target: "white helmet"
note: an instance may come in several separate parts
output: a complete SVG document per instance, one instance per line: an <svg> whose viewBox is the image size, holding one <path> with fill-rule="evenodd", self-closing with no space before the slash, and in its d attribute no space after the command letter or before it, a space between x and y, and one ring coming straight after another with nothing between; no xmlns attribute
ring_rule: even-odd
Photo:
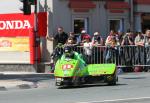
<svg viewBox="0 0 150 103"><path fill-rule="evenodd" d="M86 33L86 30L82 30L81 33Z"/></svg>
<svg viewBox="0 0 150 103"><path fill-rule="evenodd" d="M100 32L95 32L94 34L95 36L100 34L98 33Z"/></svg>

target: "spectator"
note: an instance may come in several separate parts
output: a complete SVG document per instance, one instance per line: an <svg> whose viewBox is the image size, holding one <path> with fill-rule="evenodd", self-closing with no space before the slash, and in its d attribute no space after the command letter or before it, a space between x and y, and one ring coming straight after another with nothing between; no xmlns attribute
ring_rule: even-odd
<svg viewBox="0 0 150 103"><path fill-rule="evenodd" d="M109 46L113 47L117 45L116 35L115 31L111 30L109 35L106 39L105 45L108 46Z"/></svg>
<svg viewBox="0 0 150 103"><path fill-rule="evenodd" d="M121 50L121 64L123 65L130 66L133 64L133 60L132 62L133 58L132 60L133 56L133 50L131 46L129 46L134 44L134 41L132 32L127 32L124 36L122 41L121 44L123 46ZM127 67L128 68L123 68L124 72L128 72L133 70L133 68Z"/></svg>
<svg viewBox="0 0 150 103"><path fill-rule="evenodd" d="M72 37L69 37L67 41L64 46L66 47L66 46L71 48L72 50L76 50L76 47L77 45Z"/></svg>
<svg viewBox="0 0 150 103"><path fill-rule="evenodd" d="M146 65L150 65L150 30L148 30L150 29L146 30L145 37L145 55L146 61ZM150 67L147 67L143 70L148 71L150 68Z"/></svg>
<svg viewBox="0 0 150 103"><path fill-rule="evenodd" d="M133 45L134 43L133 37L131 32L125 34L121 43L122 46L127 45Z"/></svg>
<svg viewBox="0 0 150 103"><path fill-rule="evenodd" d="M135 41L134 42L136 46L144 46L144 36L141 32L137 32L137 36L135 37Z"/></svg>
<svg viewBox="0 0 150 103"><path fill-rule="evenodd" d="M82 43L86 42L87 36L90 40L91 38L89 34L86 34L88 33L84 30L82 30L81 33L81 41Z"/></svg>
<svg viewBox="0 0 150 103"><path fill-rule="evenodd" d="M104 44L103 38L101 36L99 32L95 32L93 37L92 38L92 42L94 45L94 49L93 47L94 53L94 57L93 55L94 59L94 63L99 63L97 64L102 63L103 63L103 53L104 47L102 47Z"/></svg>
<svg viewBox="0 0 150 103"><path fill-rule="evenodd" d="M135 63L139 65L140 63L140 65L144 65L145 60L144 59L144 51L145 53L144 48L144 37L142 33L140 32L138 32L136 37L134 41L134 42L136 46L135 59Z"/></svg>
<svg viewBox="0 0 150 103"><path fill-rule="evenodd" d="M115 47L119 44L116 38L116 35L115 31L111 30L109 35L106 39L105 46L106 44L105 58L105 62L108 63L116 63L117 58L116 54L117 56L118 50L117 52L117 47Z"/></svg>
<svg viewBox="0 0 150 103"><path fill-rule="evenodd" d="M117 34L117 39L119 42L120 45L123 39L124 33L120 31L118 31Z"/></svg>
<svg viewBox="0 0 150 103"><path fill-rule="evenodd" d="M145 37L145 45L148 46L150 45L150 30L148 30L150 29L146 30Z"/></svg>
<svg viewBox="0 0 150 103"><path fill-rule="evenodd" d="M103 42L104 42L102 37L101 36L99 32L95 32L93 37L92 40L93 43L98 46L103 46Z"/></svg>
<svg viewBox="0 0 150 103"><path fill-rule="evenodd" d="M75 44L75 42L73 38L71 37L70 36L65 44L65 45L69 45L67 46Z"/></svg>
<svg viewBox="0 0 150 103"><path fill-rule="evenodd" d="M84 37L85 41L83 45L84 53L84 55L86 59L85 59L88 64L92 63L93 59L92 61L92 51L93 45L91 41L90 43L90 37L88 35Z"/></svg>
<svg viewBox="0 0 150 103"><path fill-rule="evenodd" d="M64 32L63 27L58 27L57 30L56 36L55 34L53 39L53 36L52 38L48 37L47 38L52 41L55 41L56 46L59 42L60 43L65 44L68 38L68 34Z"/></svg>
<svg viewBox="0 0 150 103"><path fill-rule="evenodd" d="M72 38L74 42L75 45L77 42L77 36L73 33L75 32L70 32L69 34L69 38Z"/></svg>

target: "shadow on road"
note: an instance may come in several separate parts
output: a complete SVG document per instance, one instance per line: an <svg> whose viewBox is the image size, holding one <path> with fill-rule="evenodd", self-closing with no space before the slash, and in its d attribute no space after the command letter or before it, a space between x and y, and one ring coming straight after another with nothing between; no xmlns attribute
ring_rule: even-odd
<svg viewBox="0 0 150 103"><path fill-rule="evenodd" d="M106 87L111 86L120 86L129 85L127 84L118 84L114 85L100 84L83 84L85 85L75 86L68 86L58 87L58 89L75 89L86 88L99 87L103 87L106 86L104 87L108 86Z"/></svg>
<svg viewBox="0 0 150 103"><path fill-rule="evenodd" d="M32 85L34 88L38 88L38 83L46 80L50 80L50 78L44 77L37 77L35 78L20 78L21 81L32 82L34 84ZM25 88L23 87L29 88L29 86L24 86L24 84L20 86L22 87Z"/></svg>

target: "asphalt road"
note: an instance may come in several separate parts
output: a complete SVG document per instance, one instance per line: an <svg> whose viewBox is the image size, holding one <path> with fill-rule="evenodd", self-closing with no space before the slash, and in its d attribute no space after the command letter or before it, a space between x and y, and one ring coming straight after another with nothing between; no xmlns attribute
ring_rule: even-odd
<svg viewBox="0 0 150 103"><path fill-rule="evenodd" d="M117 85L115 86L107 86L100 84L102 85L87 85L82 87L70 88L61 89L57 89L54 84L54 80L46 80L42 82L45 83L46 83L45 87L41 88L29 89L16 90L4 91L0 91L0 103L150 103L150 73L131 73L129 74L120 75L119 77L119 81Z"/></svg>

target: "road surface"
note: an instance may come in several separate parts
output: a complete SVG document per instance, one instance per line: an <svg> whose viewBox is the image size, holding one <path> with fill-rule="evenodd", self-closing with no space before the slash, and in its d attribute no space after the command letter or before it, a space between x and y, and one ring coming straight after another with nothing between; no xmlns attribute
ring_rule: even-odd
<svg viewBox="0 0 150 103"><path fill-rule="evenodd" d="M115 86L95 85L87 85L82 87L70 88L61 89L57 89L54 84L55 84L53 79L45 80L44 79L43 83L47 84L42 88L24 89L18 90L0 91L0 103L150 103L150 73L130 73L128 74L124 74L119 76L119 81L117 85Z"/></svg>

